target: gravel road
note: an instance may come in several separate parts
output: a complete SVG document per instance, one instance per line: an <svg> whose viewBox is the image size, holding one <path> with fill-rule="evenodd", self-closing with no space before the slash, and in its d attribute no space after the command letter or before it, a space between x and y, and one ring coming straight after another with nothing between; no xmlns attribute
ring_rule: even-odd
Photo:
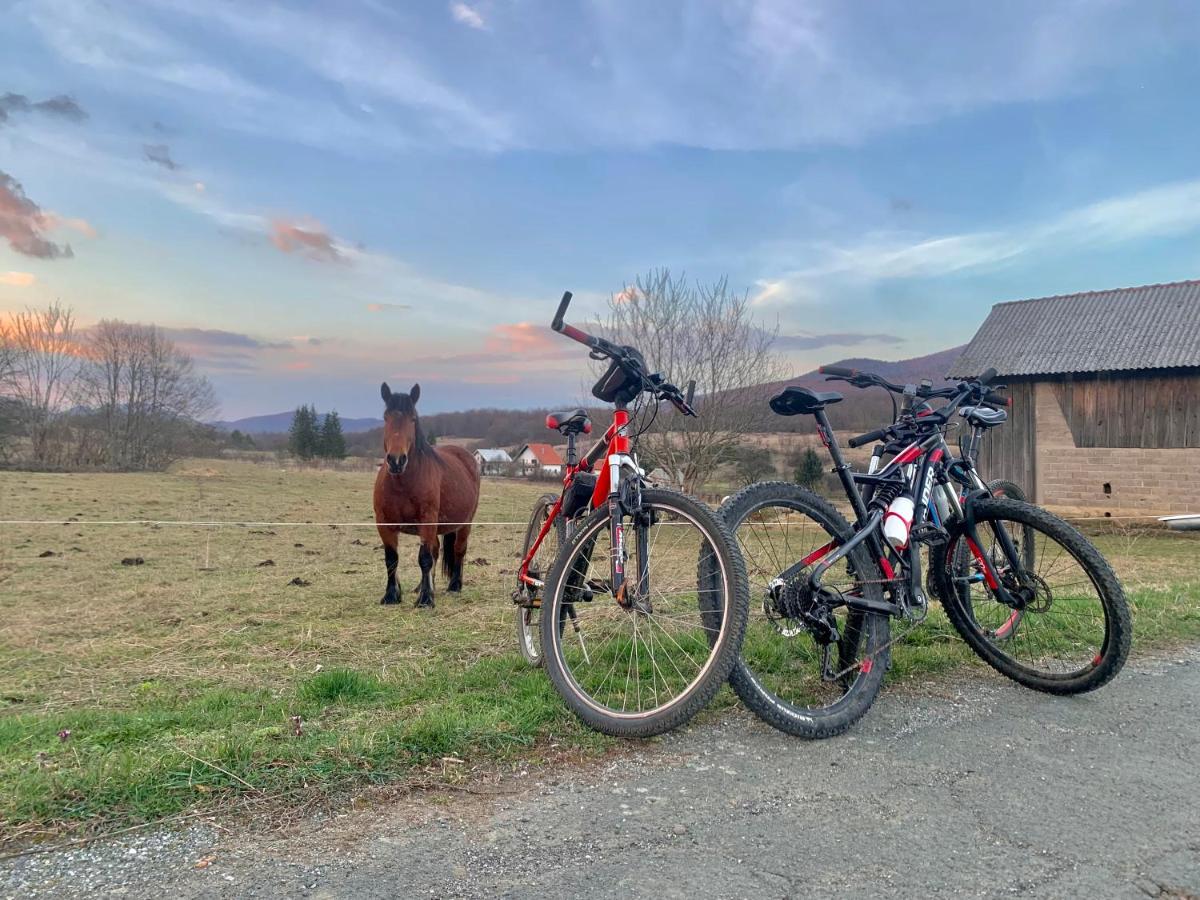
<svg viewBox="0 0 1200 900"><path fill-rule="evenodd" d="M1200 897L1200 650L1133 664L1112 685L1093 695L1065 700L1034 694L987 675L886 693L850 736L808 744L773 732L746 714L734 711L587 771L537 774L511 794L485 800L460 794L426 797L334 819L281 838L218 832L205 827L153 833L0 862L0 895L17 898L46 896L391 898L396 897L793 897L797 896Z"/></svg>

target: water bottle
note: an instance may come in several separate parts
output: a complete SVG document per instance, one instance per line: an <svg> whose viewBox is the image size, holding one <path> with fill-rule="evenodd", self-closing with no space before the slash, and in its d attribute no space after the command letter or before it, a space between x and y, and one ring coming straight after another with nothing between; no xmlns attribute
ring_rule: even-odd
<svg viewBox="0 0 1200 900"><path fill-rule="evenodd" d="M915 507L913 498L907 493L902 493L893 500L888 508L883 521L883 531L885 539L895 549L904 549L907 545Z"/></svg>

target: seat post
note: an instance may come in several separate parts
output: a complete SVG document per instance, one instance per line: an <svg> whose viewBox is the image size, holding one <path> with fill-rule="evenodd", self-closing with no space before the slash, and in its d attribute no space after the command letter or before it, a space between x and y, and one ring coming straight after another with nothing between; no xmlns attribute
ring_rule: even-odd
<svg viewBox="0 0 1200 900"><path fill-rule="evenodd" d="M814 413L819 435L829 452L835 466L835 471L859 520L864 522L868 513L857 486L852 477L849 466L846 462L825 410L821 408Z"/></svg>
<svg viewBox="0 0 1200 900"><path fill-rule="evenodd" d="M567 434L567 453L566 462L568 466L575 466L577 461L576 458L575 435L572 431Z"/></svg>

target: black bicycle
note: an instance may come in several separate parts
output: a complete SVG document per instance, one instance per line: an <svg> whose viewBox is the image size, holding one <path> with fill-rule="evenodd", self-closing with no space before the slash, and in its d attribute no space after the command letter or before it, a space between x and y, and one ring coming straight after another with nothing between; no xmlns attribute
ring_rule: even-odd
<svg viewBox="0 0 1200 900"><path fill-rule="evenodd" d="M1128 655L1132 629L1125 597L1115 574L1093 545L1065 521L1026 502L993 496L976 471L973 452L953 454L945 439L952 415L960 414L973 429L986 429L1004 421L997 408L1005 401L991 389L994 371L940 390L924 385L911 388L912 400L890 425L849 440L851 448L879 441L875 472L851 472L825 410L843 399L840 394L790 386L769 402L777 415L813 415L854 515L853 525L825 498L791 483L754 484L725 501L721 513L738 538L761 613L753 615L731 683L741 699L764 720L786 732L815 739L841 733L866 713L878 693L890 661L890 647L925 618L930 604L922 575L922 548L929 561L937 596L956 631L979 656L1003 674L1031 688L1061 695L1097 689L1117 674ZM875 376L831 367L823 370L833 378L903 390ZM907 626L898 638L890 634L893 619Z"/></svg>

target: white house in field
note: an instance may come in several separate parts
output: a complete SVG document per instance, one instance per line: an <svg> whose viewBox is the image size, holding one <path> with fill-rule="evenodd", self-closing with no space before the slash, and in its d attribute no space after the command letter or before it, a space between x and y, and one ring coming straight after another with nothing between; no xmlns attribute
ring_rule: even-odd
<svg viewBox="0 0 1200 900"><path fill-rule="evenodd" d="M562 473L564 462L555 449L548 443L531 443L523 446L516 456L516 460L521 466L522 474L535 474L539 472L549 475L558 475Z"/></svg>
<svg viewBox="0 0 1200 900"><path fill-rule="evenodd" d="M481 474L504 474L508 466L512 463L512 459L506 450L498 448L481 448L475 450L473 454Z"/></svg>

